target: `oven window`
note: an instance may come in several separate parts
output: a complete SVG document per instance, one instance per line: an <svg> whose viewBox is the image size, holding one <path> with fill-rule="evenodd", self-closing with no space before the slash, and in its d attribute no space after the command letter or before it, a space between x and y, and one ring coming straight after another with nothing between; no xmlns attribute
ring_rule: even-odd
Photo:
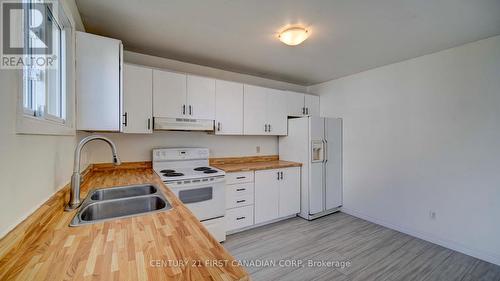
<svg viewBox="0 0 500 281"><path fill-rule="evenodd" d="M188 190L185 190L179 191L179 198L182 202L187 204L190 203L195 203L210 200L212 199L213 193L212 187L206 187L202 188Z"/></svg>

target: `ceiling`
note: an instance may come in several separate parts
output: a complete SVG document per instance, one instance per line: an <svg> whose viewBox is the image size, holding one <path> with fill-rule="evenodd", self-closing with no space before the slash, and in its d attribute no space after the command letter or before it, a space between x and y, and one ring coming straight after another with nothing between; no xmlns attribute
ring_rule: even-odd
<svg viewBox="0 0 500 281"><path fill-rule="evenodd" d="M127 50L248 74L304 85L310 85L441 50L500 34L500 0L271 0L106 0L76 0L87 32L121 39ZM276 38L276 33L286 25L298 23L310 27L312 36L302 44L295 47L286 46Z"/></svg>

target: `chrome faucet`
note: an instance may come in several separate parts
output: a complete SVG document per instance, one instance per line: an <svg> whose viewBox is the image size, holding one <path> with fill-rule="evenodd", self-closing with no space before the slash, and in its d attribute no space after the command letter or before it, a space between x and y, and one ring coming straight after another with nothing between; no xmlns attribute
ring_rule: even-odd
<svg viewBox="0 0 500 281"><path fill-rule="evenodd" d="M113 162L114 165L120 165L121 163L118 157L116 147L114 143L109 139L105 137L97 135L91 135L81 140L75 149L74 160L74 167L72 176L71 180L70 199L68 204L65 209L66 211L70 211L75 209L79 207L81 203L80 198L80 186L81 182L80 167L80 161L81 151L84 146L89 142L95 140L102 140L109 144L111 148L112 152Z"/></svg>

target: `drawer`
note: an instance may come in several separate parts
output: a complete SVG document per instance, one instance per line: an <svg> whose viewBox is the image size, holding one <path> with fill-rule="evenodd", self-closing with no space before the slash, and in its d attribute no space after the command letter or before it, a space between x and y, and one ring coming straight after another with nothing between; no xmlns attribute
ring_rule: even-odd
<svg viewBox="0 0 500 281"><path fill-rule="evenodd" d="M226 231L230 231L250 226L254 224L253 209L253 205L243 207L231 209L226 211Z"/></svg>
<svg viewBox="0 0 500 281"><path fill-rule="evenodd" d="M245 206L249 205L254 203L254 193L252 192L246 192L244 193L238 194L230 193L226 193L226 209L228 209Z"/></svg>
<svg viewBox="0 0 500 281"><path fill-rule="evenodd" d="M248 172L243 172L227 173L225 177L226 177L226 184L233 184L244 183L253 182L254 180L254 172L252 171L246 171Z"/></svg>

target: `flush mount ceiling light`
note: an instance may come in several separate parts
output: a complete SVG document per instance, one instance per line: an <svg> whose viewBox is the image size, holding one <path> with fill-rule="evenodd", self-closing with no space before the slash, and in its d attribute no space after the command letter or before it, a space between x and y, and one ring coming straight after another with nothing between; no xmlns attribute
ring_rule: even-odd
<svg viewBox="0 0 500 281"><path fill-rule="evenodd" d="M298 45L304 41L309 37L310 32L307 28L300 27L294 26L296 27L290 27L279 33L278 37L280 41L286 44L291 46L295 46Z"/></svg>

